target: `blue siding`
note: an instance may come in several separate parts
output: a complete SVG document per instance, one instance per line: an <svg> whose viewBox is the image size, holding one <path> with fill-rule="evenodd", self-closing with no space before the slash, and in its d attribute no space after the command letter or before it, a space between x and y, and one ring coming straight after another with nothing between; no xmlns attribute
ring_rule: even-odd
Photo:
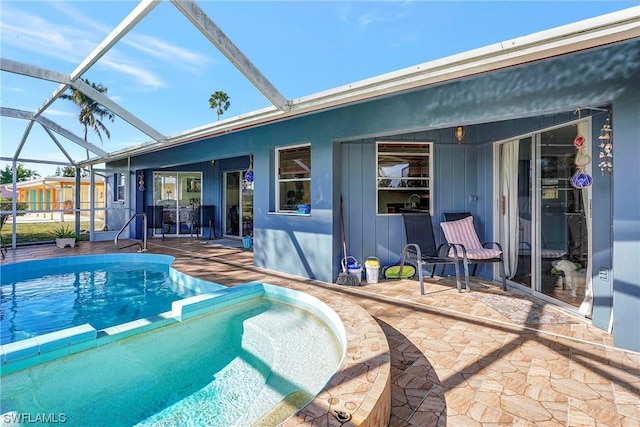
<svg viewBox="0 0 640 427"><path fill-rule="evenodd" d="M187 170L183 164L205 173L206 198L220 202L221 160L254 154L255 198L255 264L266 268L332 282L338 274L341 251L338 202L341 192L344 198L349 253L361 260L371 255L379 257L383 263L396 260L405 240L401 216L375 216L375 139L406 140L427 140L435 142L435 171L434 226L438 232L441 213L445 211L471 211L476 216L481 238L490 239L493 235L493 142L576 119L573 111L578 107L614 104L616 180L612 214L608 211L610 180L594 177L594 188L606 203L594 209L594 229L600 226L596 219L605 221L603 228L610 228L612 215L614 247L613 284L595 283L596 295L593 324L603 327L610 310L613 285L616 300L614 336L624 345L639 350L638 257L640 198L636 197L639 168L637 144L639 110L637 62L628 59L640 57L640 42L636 40L475 76L344 107L308 115L220 136L131 159L133 170L172 168ZM274 215L275 147L311 142L312 169L311 216ZM611 236L600 230L594 233L594 274L611 259ZM454 141L452 127L464 123L468 131L461 145ZM470 204L468 195L478 195L478 201ZM482 275L491 274L486 267Z"/></svg>
<svg viewBox="0 0 640 427"><path fill-rule="evenodd" d="M614 188L613 257L613 324L614 344L621 347L640 351L640 195L638 184L640 180L640 162L638 138L640 134L640 82L640 76L636 75L633 85L614 104L614 119L612 123L614 139L614 157L613 178L615 182Z"/></svg>
<svg viewBox="0 0 640 427"><path fill-rule="evenodd" d="M592 282L594 298L594 304L592 316L592 321L595 326L607 330L610 321L612 302L612 253L611 249L613 217L612 205L613 201L612 180L610 176L601 174L597 166L597 160L594 160L592 175L594 179L592 187L593 196L592 211L592 230L593 248L591 260L592 266ZM606 115L600 114L593 117L592 122L592 139L594 143L592 149L592 159L598 159L599 149L596 142L600 133L600 129L605 123ZM606 276L598 274L601 269L606 272Z"/></svg>

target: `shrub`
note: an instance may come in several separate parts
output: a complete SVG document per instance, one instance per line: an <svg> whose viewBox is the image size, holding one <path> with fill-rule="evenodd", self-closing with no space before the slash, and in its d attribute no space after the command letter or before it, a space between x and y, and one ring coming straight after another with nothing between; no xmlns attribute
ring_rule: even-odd
<svg viewBox="0 0 640 427"><path fill-rule="evenodd" d="M55 238L77 238L77 236L74 231L72 227L68 225L61 225L61 226L54 228L53 232L51 233L53 234Z"/></svg>
<svg viewBox="0 0 640 427"><path fill-rule="evenodd" d="M12 210L12 200L14 199L7 197L0 197L0 210L2 211L6 211L11 212ZM17 204L17 210L19 211L28 209L28 207L27 203L18 201ZM25 213L18 213L17 216L25 215ZM11 214L9 213L7 214L1 214L10 216Z"/></svg>

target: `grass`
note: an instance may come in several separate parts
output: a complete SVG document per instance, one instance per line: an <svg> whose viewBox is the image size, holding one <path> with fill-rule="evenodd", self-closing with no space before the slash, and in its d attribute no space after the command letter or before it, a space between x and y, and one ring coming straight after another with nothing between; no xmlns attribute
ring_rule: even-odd
<svg viewBox="0 0 640 427"><path fill-rule="evenodd" d="M55 230L61 226L61 224L68 224L70 223L54 222L43 222L37 223L16 223L16 234L17 244L43 242L53 242L55 238L54 234ZM1 236L5 245L10 244L12 237L12 223L6 223L2 229ZM77 238L78 241L89 241L89 234L80 234ZM80 228L85 230L89 228L89 221L81 221ZM73 225L69 226L73 229Z"/></svg>

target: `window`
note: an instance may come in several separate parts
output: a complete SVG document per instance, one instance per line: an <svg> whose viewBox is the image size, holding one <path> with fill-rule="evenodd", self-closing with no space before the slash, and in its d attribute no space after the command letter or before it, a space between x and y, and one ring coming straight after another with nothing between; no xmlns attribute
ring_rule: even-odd
<svg viewBox="0 0 640 427"><path fill-rule="evenodd" d="M311 157L310 154L311 148L309 144L279 149L276 152L277 174L277 199L276 204L278 212L298 211L298 205L302 204L310 206Z"/></svg>
<svg viewBox="0 0 640 427"><path fill-rule="evenodd" d="M123 173L117 173L116 175L117 189L116 197L116 201L124 201L125 199L126 183L126 175Z"/></svg>
<svg viewBox="0 0 640 427"><path fill-rule="evenodd" d="M430 212L434 209L431 204L432 194L431 174L433 170L432 159L432 143L422 142L385 142L376 143L377 167L377 214L399 213L415 211L422 212Z"/></svg>

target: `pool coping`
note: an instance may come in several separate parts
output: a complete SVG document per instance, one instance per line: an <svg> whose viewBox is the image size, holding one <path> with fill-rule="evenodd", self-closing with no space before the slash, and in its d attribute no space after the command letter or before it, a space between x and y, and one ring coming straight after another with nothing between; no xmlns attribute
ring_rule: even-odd
<svg viewBox="0 0 640 427"><path fill-rule="evenodd" d="M334 295L327 299L309 288L309 292L298 291L305 294L309 294L325 303L339 316L345 328L347 345L345 357L339 368L320 393L317 394L314 400L279 426L287 427L309 425L378 427L388 425L391 414L391 370L390 349L385 335L381 327L365 309L343 297ZM345 421L341 420L344 415L349 418Z"/></svg>
<svg viewBox="0 0 640 427"><path fill-rule="evenodd" d="M173 302L171 311L104 329L99 331L87 324L3 345L0 349L0 377L34 365L99 346L143 332L203 314L259 296L266 296L299 305L319 316L334 329L345 351L342 362L335 373L314 399L280 425L285 426L314 425L347 425L370 426L386 425L390 419L391 405L390 350L384 333L379 325L364 309L345 298L335 296L329 300L309 292L258 282L250 282L228 287L199 279L177 271L170 266L170 274L185 281L185 286L205 293ZM323 310L324 306L329 307L331 311Z"/></svg>

